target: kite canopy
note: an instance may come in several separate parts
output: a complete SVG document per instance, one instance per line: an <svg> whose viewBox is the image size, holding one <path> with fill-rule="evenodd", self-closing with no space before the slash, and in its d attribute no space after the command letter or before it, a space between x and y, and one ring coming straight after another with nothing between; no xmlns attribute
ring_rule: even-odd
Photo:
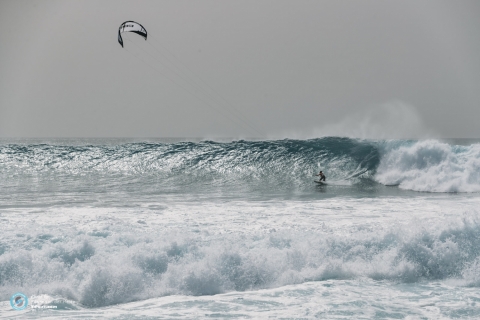
<svg viewBox="0 0 480 320"><path fill-rule="evenodd" d="M136 22L132 21L126 21L120 25L118 33L118 40L121 46L123 47L123 40L121 36L121 33L126 32L133 32L140 35L140 36L144 37L145 40L147 40L147 32L145 28L140 24Z"/></svg>

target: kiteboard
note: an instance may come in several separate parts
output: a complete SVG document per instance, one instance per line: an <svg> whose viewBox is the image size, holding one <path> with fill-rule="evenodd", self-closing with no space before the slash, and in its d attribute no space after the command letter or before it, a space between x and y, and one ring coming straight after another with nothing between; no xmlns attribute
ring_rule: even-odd
<svg viewBox="0 0 480 320"><path fill-rule="evenodd" d="M314 182L320 185L327 185L327 183L323 181L318 181L314 180Z"/></svg>

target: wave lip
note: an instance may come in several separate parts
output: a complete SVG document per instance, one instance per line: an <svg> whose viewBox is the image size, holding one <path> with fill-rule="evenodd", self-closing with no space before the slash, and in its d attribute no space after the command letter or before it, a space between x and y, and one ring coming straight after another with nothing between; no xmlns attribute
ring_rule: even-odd
<svg viewBox="0 0 480 320"><path fill-rule="evenodd" d="M475 144L468 146L451 145L433 140L425 140L386 150L379 164L375 178L377 182L387 185L397 185L403 189L428 192L445 192L449 193L462 192L480 192L480 144Z"/></svg>

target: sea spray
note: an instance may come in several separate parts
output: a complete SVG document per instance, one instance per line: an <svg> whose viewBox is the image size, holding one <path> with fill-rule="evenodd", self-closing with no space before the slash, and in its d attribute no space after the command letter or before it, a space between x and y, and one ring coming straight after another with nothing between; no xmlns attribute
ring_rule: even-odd
<svg viewBox="0 0 480 320"><path fill-rule="evenodd" d="M376 177L376 181L388 185L397 185L401 188L418 191L439 192L480 192L480 144L475 144L467 146L452 145L434 140L426 140L408 144L394 148L387 146L383 156L377 169Z"/></svg>

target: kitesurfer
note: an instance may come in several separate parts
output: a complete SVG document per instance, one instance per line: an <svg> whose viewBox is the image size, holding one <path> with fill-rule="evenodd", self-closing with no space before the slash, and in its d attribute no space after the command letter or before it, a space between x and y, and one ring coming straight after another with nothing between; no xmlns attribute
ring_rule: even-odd
<svg viewBox="0 0 480 320"><path fill-rule="evenodd" d="M319 181L324 181L326 180L326 176L324 175L322 171L320 171L318 175L315 175L320 177Z"/></svg>

